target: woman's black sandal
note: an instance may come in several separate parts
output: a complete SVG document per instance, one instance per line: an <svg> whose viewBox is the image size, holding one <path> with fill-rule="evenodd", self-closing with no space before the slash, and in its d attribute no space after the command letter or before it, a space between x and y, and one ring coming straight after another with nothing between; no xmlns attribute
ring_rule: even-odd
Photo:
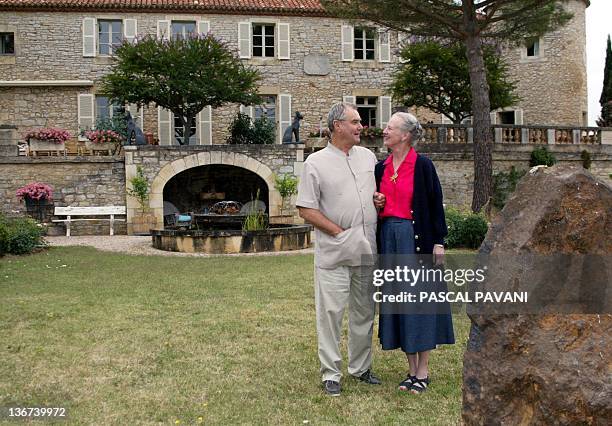
<svg viewBox="0 0 612 426"><path fill-rule="evenodd" d="M409 389L411 393L415 394L419 394L425 392L430 382L429 377L425 377L427 378L421 379L415 378L412 384Z"/></svg>
<svg viewBox="0 0 612 426"><path fill-rule="evenodd" d="M410 389L415 380L417 380L416 376L412 376L408 374L405 380L401 381L399 385L399 390L404 391L406 391Z"/></svg>

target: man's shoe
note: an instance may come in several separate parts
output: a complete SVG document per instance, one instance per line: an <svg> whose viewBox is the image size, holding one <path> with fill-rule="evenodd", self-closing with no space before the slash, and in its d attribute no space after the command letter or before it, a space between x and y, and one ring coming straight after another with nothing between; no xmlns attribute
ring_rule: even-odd
<svg viewBox="0 0 612 426"><path fill-rule="evenodd" d="M375 385L379 385L383 382L370 371L372 370L368 370L359 376L355 376L356 378L362 382L369 384Z"/></svg>
<svg viewBox="0 0 612 426"><path fill-rule="evenodd" d="M327 380L323 382L324 389L326 393L330 396L339 396L341 392L341 386L339 382L331 380Z"/></svg>

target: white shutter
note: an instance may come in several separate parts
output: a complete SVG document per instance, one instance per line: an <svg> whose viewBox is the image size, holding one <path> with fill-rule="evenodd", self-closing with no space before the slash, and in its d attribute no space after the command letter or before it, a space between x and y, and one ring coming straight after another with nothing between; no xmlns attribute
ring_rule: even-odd
<svg viewBox="0 0 612 426"><path fill-rule="evenodd" d="M143 108L138 108L137 104L128 104L127 109L130 113L136 125L142 130L143 130Z"/></svg>
<svg viewBox="0 0 612 426"><path fill-rule="evenodd" d="M172 128L172 113L171 111L158 106L158 136L160 145L173 145Z"/></svg>
<svg viewBox="0 0 612 426"><path fill-rule="evenodd" d="M453 121L446 116L447 115L441 114L440 113L441 119L441 123L444 124L453 124Z"/></svg>
<svg viewBox="0 0 612 426"><path fill-rule="evenodd" d="M96 18L84 18L82 24L83 50L83 57L92 57L96 56Z"/></svg>
<svg viewBox="0 0 612 426"><path fill-rule="evenodd" d="M387 96L380 96L379 99L380 109L379 118L380 116L379 123L379 127L384 129L389 121L391 116L391 97Z"/></svg>
<svg viewBox="0 0 612 426"><path fill-rule="evenodd" d="M94 94L79 94L77 99L78 119L79 130L90 130L94 127L95 123L94 102Z"/></svg>
<svg viewBox="0 0 612 426"><path fill-rule="evenodd" d="M157 21L157 38L160 39L165 38L169 40L171 35L170 28L171 21L167 20L161 20Z"/></svg>
<svg viewBox="0 0 612 426"><path fill-rule="evenodd" d="M246 106L241 104L240 107L240 113L247 115L253 120L254 116L254 107L252 106Z"/></svg>
<svg viewBox="0 0 612 426"><path fill-rule="evenodd" d="M355 105L356 101L356 97L354 96L350 96L350 95L348 96L343 96L343 102L348 103Z"/></svg>
<svg viewBox="0 0 612 426"><path fill-rule="evenodd" d="M124 33L124 37L129 43L133 43L137 35L137 20L135 19L124 19L123 21Z"/></svg>
<svg viewBox="0 0 612 426"><path fill-rule="evenodd" d="M522 125L523 123L523 110L521 109L517 109L514 111L515 121L515 125Z"/></svg>
<svg viewBox="0 0 612 426"><path fill-rule="evenodd" d="M198 113L198 118L199 144L202 145L212 145L212 110L211 106L207 106Z"/></svg>
<svg viewBox="0 0 612 426"><path fill-rule="evenodd" d="M341 47L342 57L342 61L354 61L354 31L353 26L347 25L342 25L341 32L341 41L342 45Z"/></svg>
<svg viewBox="0 0 612 426"><path fill-rule="evenodd" d="M252 27L250 22L239 22L238 24L239 54L240 58L246 59L251 58L251 35Z"/></svg>
<svg viewBox="0 0 612 426"><path fill-rule="evenodd" d="M290 28L289 24L279 23L278 26L278 59L286 59L286 60L290 59Z"/></svg>
<svg viewBox="0 0 612 426"><path fill-rule="evenodd" d="M291 109L291 95L287 94L279 94L279 126L278 137L279 143L282 143L283 136L285 131L287 127L291 126L292 122Z"/></svg>
<svg viewBox="0 0 612 426"><path fill-rule="evenodd" d="M198 21L197 26L199 35L200 34L201 34L205 35L209 33L210 29L210 22L208 21Z"/></svg>
<svg viewBox="0 0 612 426"><path fill-rule="evenodd" d="M381 29L378 30L378 38L379 58L379 62L391 62L390 45L390 37L389 30Z"/></svg>
<svg viewBox="0 0 612 426"><path fill-rule="evenodd" d="M492 125L497 124L497 111L494 111L490 113L490 121Z"/></svg>
<svg viewBox="0 0 612 426"><path fill-rule="evenodd" d="M398 32L397 35L398 44L397 51L398 59L399 63L405 63L406 61L401 57L401 53L405 45L409 43L409 39L406 34L402 32Z"/></svg>

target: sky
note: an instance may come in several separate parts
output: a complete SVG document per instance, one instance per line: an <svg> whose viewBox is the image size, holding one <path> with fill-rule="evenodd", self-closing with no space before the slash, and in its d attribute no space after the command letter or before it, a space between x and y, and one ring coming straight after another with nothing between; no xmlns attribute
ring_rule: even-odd
<svg viewBox="0 0 612 426"><path fill-rule="evenodd" d="M608 34L612 34L612 0L591 0L591 4L586 10L586 34L587 56L587 75L588 97L588 107L589 125L594 126L597 118L599 117L601 109L599 102L603 85L603 80L607 38Z"/></svg>

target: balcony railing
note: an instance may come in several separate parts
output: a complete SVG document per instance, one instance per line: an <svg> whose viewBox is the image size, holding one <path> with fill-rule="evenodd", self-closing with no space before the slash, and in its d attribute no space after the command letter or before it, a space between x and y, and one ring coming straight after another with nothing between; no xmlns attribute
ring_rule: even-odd
<svg viewBox="0 0 612 426"><path fill-rule="evenodd" d="M590 127L558 126L507 125L492 125L491 129L495 143L508 144L588 144L592 145L607 144L612 144L612 128ZM424 143L444 143L448 144L465 143L473 143L473 127L466 125L442 124L424 124Z"/></svg>

